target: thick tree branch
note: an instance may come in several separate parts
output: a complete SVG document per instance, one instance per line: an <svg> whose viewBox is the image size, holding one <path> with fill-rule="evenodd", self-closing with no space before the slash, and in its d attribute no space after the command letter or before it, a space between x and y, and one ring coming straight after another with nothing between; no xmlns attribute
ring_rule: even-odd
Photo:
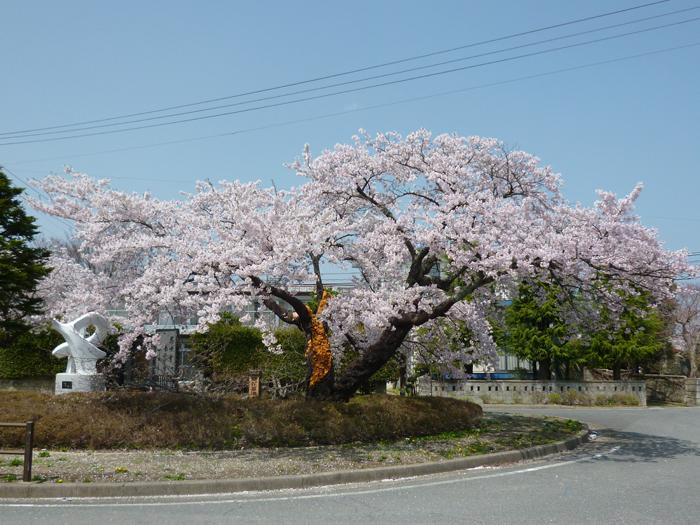
<svg viewBox="0 0 700 525"><path fill-rule="evenodd" d="M316 277L316 281L315 283L317 300L319 306L323 295L324 287L320 267L320 263L321 255L316 255L312 253L309 253L312 263L314 273Z"/></svg>
<svg viewBox="0 0 700 525"><path fill-rule="evenodd" d="M458 302L464 299L481 287L494 281L494 278L480 272L471 283L460 288L456 294L437 305L429 312L422 310L415 312L408 312L404 313L398 317L393 317L390 321L391 325L396 328L407 326L411 328L422 325L429 321L446 315L452 306Z"/></svg>
<svg viewBox="0 0 700 525"><path fill-rule="evenodd" d="M310 330L311 318L306 306L301 300L289 292L285 290L263 282L258 276L251 276L250 280L255 287L263 290L272 296L281 299L290 305L294 310L298 317L298 326L305 331ZM277 315L279 315L275 310L271 310ZM279 317L284 321L284 317Z"/></svg>
<svg viewBox="0 0 700 525"><path fill-rule="evenodd" d="M270 298L266 298L261 301L270 310L281 320L286 323L294 325L298 327L300 323L299 318L294 316L293 312L284 310L277 302Z"/></svg>
<svg viewBox="0 0 700 525"><path fill-rule="evenodd" d="M423 262L429 252L429 247L424 247L414 253L411 265L407 279L407 283L410 287L414 284L420 283L426 272L424 268Z"/></svg>

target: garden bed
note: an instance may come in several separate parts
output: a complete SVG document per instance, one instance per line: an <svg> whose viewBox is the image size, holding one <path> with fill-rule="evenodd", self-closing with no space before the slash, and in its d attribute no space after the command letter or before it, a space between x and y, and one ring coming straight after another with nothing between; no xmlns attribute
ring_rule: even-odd
<svg viewBox="0 0 700 525"><path fill-rule="evenodd" d="M220 450L259 447L280 447L309 446L393 440L443 432L460 431L474 427L482 416L482 409L474 403L446 398L407 398L395 396L359 396L347 403L311 402L303 400L250 400L224 396L208 396L155 392L115 392L55 396L33 392L3 392L0 396L0 421L36 421L35 447L51 449L147 449ZM14 448L22 445L22 432L3 431L0 435L0 448Z"/></svg>
<svg viewBox="0 0 700 525"><path fill-rule="evenodd" d="M440 461L507 450L527 448L568 439L582 429L581 423L570 420L487 413L471 428L425 436L370 443L352 443L325 446L253 448L219 451L151 450L94 451L54 450L36 451L33 470L35 481L52 483L81 482L177 481L199 479L235 479L284 475L308 474ZM0 460L0 482L21 479L21 457Z"/></svg>

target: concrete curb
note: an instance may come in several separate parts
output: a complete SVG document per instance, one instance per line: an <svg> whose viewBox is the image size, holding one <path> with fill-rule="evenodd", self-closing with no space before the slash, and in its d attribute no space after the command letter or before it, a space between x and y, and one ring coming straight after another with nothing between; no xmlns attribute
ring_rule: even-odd
<svg viewBox="0 0 700 525"><path fill-rule="evenodd" d="M199 480L159 482L93 483L77 483L51 484L32 482L12 484L0 484L0 499L39 498L103 498L157 496L198 495L288 489L301 489L320 486L376 481L435 474L484 466L495 466L538 458L572 449L587 441L589 432L587 428L568 440L519 450L514 450L437 462L347 471L341 471L303 475L221 480Z"/></svg>

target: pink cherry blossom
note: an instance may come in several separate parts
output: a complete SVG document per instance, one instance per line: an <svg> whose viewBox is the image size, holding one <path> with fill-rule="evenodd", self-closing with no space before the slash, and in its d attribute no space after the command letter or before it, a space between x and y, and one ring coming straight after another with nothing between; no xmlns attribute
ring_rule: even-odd
<svg viewBox="0 0 700 525"><path fill-rule="evenodd" d="M394 133L355 136L353 144L340 144L314 158L307 146L301 160L291 165L303 182L288 192L243 182L198 183L194 193L172 201L112 190L108 183L77 173L49 177L37 183L51 198L33 203L37 209L75 222L75 234L90 268L76 268L55 253L56 268L43 287L51 313L66 309L118 307L127 311L130 329L121 346L125 351L161 312L196 312L202 331L226 309L242 312L253 301L260 301L280 319L309 333L309 313L294 292L300 284L314 282L319 296L324 287L324 271L344 269L357 273L353 288L333 298L321 315L331 335L336 362L350 348L358 357L335 376L325 395L343 400L420 331L440 338L441 322L464 323L474 335L472 346L455 356L454 345L445 345L442 359L485 360L496 355L487 319L488 304L509 295L523 278L553 279L571 290L607 303L614 312L621 288L633 294L646 289L657 301L671 296L675 277L692 272L685 251L666 251L654 230L644 227L633 211L641 186L622 199L602 191L594 207L568 204L560 193L561 177L529 153L508 150L497 139L432 134L422 129L403 137ZM86 290L83 306L75 288ZM273 348L275 338L265 337Z"/></svg>

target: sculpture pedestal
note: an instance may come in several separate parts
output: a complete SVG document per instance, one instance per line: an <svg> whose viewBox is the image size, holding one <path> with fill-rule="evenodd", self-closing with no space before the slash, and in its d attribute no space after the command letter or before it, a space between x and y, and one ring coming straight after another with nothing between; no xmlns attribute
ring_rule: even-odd
<svg viewBox="0 0 700 525"><path fill-rule="evenodd" d="M56 375L55 386L55 394L63 394L75 392L87 392L102 391L106 390L104 378L98 374L87 375L83 374L60 373Z"/></svg>

